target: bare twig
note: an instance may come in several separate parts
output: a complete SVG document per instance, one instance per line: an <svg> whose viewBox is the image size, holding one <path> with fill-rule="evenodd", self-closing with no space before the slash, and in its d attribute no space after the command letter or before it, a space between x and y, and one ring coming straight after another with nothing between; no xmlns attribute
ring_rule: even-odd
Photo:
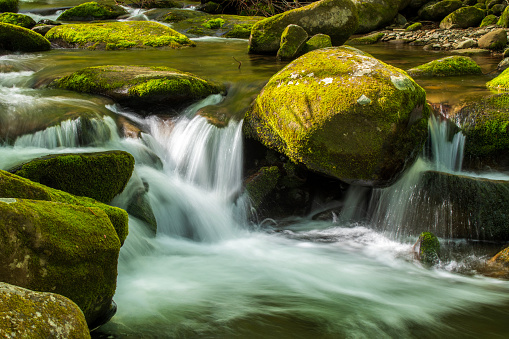
<svg viewBox="0 0 509 339"><path fill-rule="evenodd" d="M233 56L232 56L235 61L239 63L238 68L240 70L242 63L242 62L238 60Z"/></svg>

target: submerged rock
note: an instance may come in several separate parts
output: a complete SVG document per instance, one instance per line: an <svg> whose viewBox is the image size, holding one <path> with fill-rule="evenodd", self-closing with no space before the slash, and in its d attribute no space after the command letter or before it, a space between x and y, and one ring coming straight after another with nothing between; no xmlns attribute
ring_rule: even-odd
<svg viewBox="0 0 509 339"><path fill-rule="evenodd" d="M177 48L196 45L188 37L166 26L159 23L147 21L130 21L128 22L107 22L84 24L72 24L56 26L46 33L45 37L55 45L66 48L104 49L109 50L136 48L165 47Z"/></svg>
<svg viewBox="0 0 509 339"><path fill-rule="evenodd" d="M88 208L99 209L103 210L109 218L122 245L128 234L128 214L122 209L104 204L87 197L80 197L48 187L13 174L0 170L0 198L16 198L23 199L42 200L80 206Z"/></svg>
<svg viewBox="0 0 509 339"><path fill-rule="evenodd" d="M51 46L50 42L44 37L26 28L6 23L0 23L0 50L4 50L26 52L37 52L50 50Z"/></svg>
<svg viewBox="0 0 509 339"><path fill-rule="evenodd" d="M440 23L440 28L445 29L460 28L477 27L481 23L485 16L485 12L482 10L472 6L466 6L458 9L445 17Z"/></svg>
<svg viewBox="0 0 509 339"><path fill-rule="evenodd" d="M0 202L0 270L0 275L5 282L33 290L58 293L74 301L82 310L89 325L93 324L106 313L108 313L116 287L118 257L120 249L120 242L109 218L100 208L87 207L44 201L17 199L0 199Z"/></svg>
<svg viewBox="0 0 509 339"><path fill-rule="evenodd" d="M115 19L122 15L128 14L126 10L120 6L94 2L87 2L71 8L63 12L56 20L63 21L87 21L100 20Z"/></svg>
<svg viewBox="0 0 509 339"><path fill-rule="evenodd" d="M155 110L162 109L166 110L177 109L183 105L191 103L212 94L225 93L225 87L194 75L166 67L150 66L97 66L82 69L55 81L50 86L80 92L97 94L109 97L122 105L135 108Z"/></svg>
<svg viewBox="0 0 509 339"><path fill-rule="evenodd" d="M438 77L449 76L472 75L481 75L482 71L480 67L472 58L464 56L450 56L435 60L408 70L408 74L413 77Z"/></svg>
<svg viewBox="0 0 509 339"><path fill-rule="evenodd" d="M427 136L427 120L429 116L429 108L425 101L425 92L404 72L367 55L353 48L342 47L317 50L306 54L291 63L270 79L246 115L244 123L244 134L261 141L265 146L283 153L296 163L302 163L312 170L338 179L348 183L379 186L387 185L394 181L407 165L413 162Z"/></svg>
<svg viewBox="0 0 509 339"><path fill-rule="evenodd" d="M89 330L83 313L77 305L69 299L65 297L54 293L40 292L33 291L5 283L0 282L0 336L6 338L42 338L69 339L67 338L85 339L90 338Z"/></svg>
<svg viewBox="0 0 509 339"><path fill-rule="evenodd" d="M31 17L26 15L14 13L2 13L4 14L0 14L0 22L14 25L19 26L30 29L34 27L36 23Z"/></svg>
<svg viewBox="0 0 509 339"><path fill-rule="evenodd" d="M51 155L32 160L11 171L13 173L17 175L53 188L60 190L79 196L86 196L104 203L110 203L115 196L122 192L130 178L134 169L134 159L132 155L124 151L108 151L104 152L75 154L61 154Z"/></svg>
<svg viewBox="0 0 509 339"><path fill-rule="evenodd" d="M341 45L355 32L358 26L358 16L356 7L351 0L322 0L300 8L288 11L265 19L258 22L253 26L249 42L248 53L261 54L274 54L279 50L282 33L288 25L293 24L301 26L309 35L314 35L320 33L329 35L334 45Z"/></svg>

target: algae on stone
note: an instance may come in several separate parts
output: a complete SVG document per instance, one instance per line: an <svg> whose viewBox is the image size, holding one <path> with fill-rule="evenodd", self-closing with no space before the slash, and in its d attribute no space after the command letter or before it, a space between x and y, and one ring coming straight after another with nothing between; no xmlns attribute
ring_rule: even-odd
<svg viewBox="0 0 509 339"><path fill-rule="evenodd" d="M450 56L435 60L408 70L408 74L413 77L442 77L449 76L472 75L479 75L483 73L479 65L472 59L466 56Z"/></svg>
<svg viewBox="0 0 509 339"><path fill-rule="evenodd" d="M0 14L0 22L14 25L23 27L29 29L33 28L36 24L36 22L29 16L21 14L13 13L2 13L4 14Z"/></svg>
<svg viewBox="0 0 509 339"><path fill-rule="evenodd" d="M0 50L4 50L26 52L37 52L50 50L51 46L50 42L44 37L37 33L23 27L5 23L0 23Z"/></svg>
<svg viewBox="0 0 509 339"><path fill-rule="evenodd" d="M119 6L115 5L110 5L101 3L93 2L86 2L65 11L56 19L62 21L86 21L101 20L114 19L122 15L128 14L126 10Z"/></svg>

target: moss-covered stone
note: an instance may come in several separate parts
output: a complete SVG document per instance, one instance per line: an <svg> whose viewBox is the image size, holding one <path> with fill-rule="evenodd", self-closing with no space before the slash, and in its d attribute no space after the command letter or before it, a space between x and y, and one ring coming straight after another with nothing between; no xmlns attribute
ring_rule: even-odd
<svg viewBox="0 0 509 339"><path fill-rule="evenodd" d="M175 23L190 19L194 19L202 17L203 18L210 18L211 16L205 13L199 11L195 11L175 9L176 10L166 11L164 15L160 16L156 16L156 20L168 23ZM153 12L155 11L150 11Z"/></svg>
<svg viewBox="0 0 509 339"><path fill-rule="evenodd" d="M9 12L14 13L18 12L19 2L19 0L0 0L0 13L5 12Z"/></svg>
<svg viewBox="0 0 509 339"><path fill-rule="evenodd" d="M500 74L496 77L490 81L486 83L487 88L500 91L509 91L509 70L505 70Z"/></svg>
<svg viewBox="0 0 509 339"><path fill-rule="evenodd" d="M273 166L269 167L264 167L259 170L255 175L246 180L246 191L250 198L253 207L258 208L263 202L266 196L275 188L277 183L280 176L280 172L277 166Z"/></svg>
<svg viewBox="0 0 509 339"><path fill-rule="evenodd" d="M450 76L473 75L479 75L483 73L480 67L474 60L469 57L463 56L450 56L435 60L408 70L408 74L413 77L439 77Z"/></svg>
<svg viewBox="0 0 509 339"><path fill-rule="evenodd" d="M428 265L433 265L438 263L439 261L440 246L438 238L430 232L424 232L420 234L418 241L419 247L419 259L424 263Z"/></svg>
<svg viewBox="0 0 509 339"><path fill-rule="evenodd" d="M218 29L222 27L224 25L225 21L224 19L220 18L213 18L215 19L211 19L201 25L203 26L210 29Z"/></svg>
<svg viewBox="0 0 509 339"><path fill-rule="evenodd" d="M367 33L386 26L392 22L398 14L398 10L401 0L352 0L356 7L359 19L359 24L355 33Z"/></svg>
<svg viewBox="0 0 509 339"><path fill-rule="evenodd" d="M117 269L117 262L120 249L120 241L107 215L100 208L92 208L53 202L17 199L1 199L0 204L0 275L5 282L36 291L44 291L58 293L74 301L82 310L89 326L109 310L116 287Z"/></svg>
<svg viewBox="0 0 509 339"><path fill-rule="evenodd" d="M478 45L480 48L492 50L503 50L507 44L508 39L507 38L507 33L505 29L497 29L486 34L481 37L478 41Z"/></svg>
<svg viewBox="0 0 509 339"><path fill-rule="evenodd" d="M149 105L150 110L167 109L169 101L174 109L180 105L188 104L212 94L224 93L225 87L194 75L166 67L146 66L98 66L85 68L75 72L52 83L53 87L71 90L78 92L100 94L110 97L122 105L144 109Z"/></svg>
<svg viewBox="0 0 509 339"><path fill-rule="evenodd" d="M348 45L361 45L374 44L378 42L385 34L386 33L380 32L376 32L367 35L350 39L345 43Z"/></svg>
<svg viewBox="0 0 509 339"><path fill-rule="evenodd" d="M498 17L492 14L487 16L486 16L482 21L479 27L484 27L497 24L497 23L499 19Z"/></svg>
<svg viewBox="0 0 509 339"><path fill-rule="evenodd" d="M0 22L14 25L19 26L30 29L34 27L36 23L32 18L26 15L14 13L3 13L1 14L0 15Z"/></svg>
<svg viewBox="0 0 509 339"><path fill-rule="evenodd" d="M509 26L509 7L507 7L501 15L497 23L497 25L502 26L500 27L508 28Z"/></svg>
<svg viewBox="0 0 509 339"><path fill-rule="evenodd" d="M138 8L148 9L159 8L183 8L184 4L180 2L173 0L151 0L149 1L145 1L129 3L129 7Z"/></svg>
<svg viewBox="0 0 509 339"><path fill-rule="evenodd" d="M100 49L112 50L134 48L167 47L176 48L196 45L189 38L164 25L155 22L143 21L130 21L128 22L109 22L82 24L72 24L56 26L49 31L45 36L49 40L59 46L66 48L77 48Z"/></svg>
<svg viewBox="0 0 509 339"><path fill-rule="evenodd" d="M244 134L259 140L268 147L283 153L296 163L302 163L310 169L339 179L345 182L366 185L387 185L394 181L401 172L418 154L427 135L427 120L429 116L429 108L426 103L424 90L413 81L405 72L381 62L353 48L340 47L316 50L306 54L291 63L270 79L246 115L244 122Z"/></svg>
<svg viewBox="0 0 509 339"><path fill-rule="evenodd" d="M253 24L237 24L239 25L234 25L232 29L224 35L224 37L231 38L235 38L248 39L251 33L251 30L253 26Z"/></svg>
<svg viewBox="0 0 509 339"><path fill-rule="evenodd" d="M414 23L408 26L405 30L408 31L416 31L422 29L423 25L421 24L423 23L418 22Z"/></svg>
<svg viewBox="0 0 509 339"><path fill-rule="evenodd" d="M122 192L130 178L134 169L134 159L132 155L123 151L109 151L105 152L74 154L52 155L32 160L24 164L12 172L17 175L53 188L67 192L75 195L88 197L107 204L118 194Z"/></svg>
<svg viewBox="0 0 509 339"><path fill-rule="evenodd" d="M321 0L312 4L267 18L256 23L252 29L249 44L249 53L260 54L274 54L279 50L282 32L290 24L295 24L301 26L310 35L314 35L320 33L329 35L334 45L341 45L357 30L358 24L358 16L356 6L349 0Z"/></svg>
<svg viewBox="0 0 509 339"><path fill-rule="evenodd" d="M445 29L459 28L478 27L480 23L481 23L485 16L485 11L472 6L466 6L458 9L445 17L440 23L440 28Z"/></svg>
<svg viewBox="0 0 509 339"><path fill-rule="evenodd" d="M89 330L83 313L77 305L69 299L65 297L54 293L40 292L36 292L12 285L6 283L0 282L0 336L6 338L56 338L85 339L90 338Z"/></svg>
<svg viewBox="0 0 509 339"><path fill-rule="evenodd" d="M122 15L127 14L127 11L121 7L116 5L110 5L102 3L92 2L86 2L65 11L56 19L62 21L86 21L101 20L114 19Z"/></svg>
<svg viewBox="0 0 509 339"><path fill-rule="evenodd" d="M128 215L124 210L98 202L93 199L85 197L78 197L68 193L54 189L7 172L0 170L0 198L16 198L25 199L42 200L82 206L88 208L103 210L108 216L114 228L121 243L123 243L128 234Z"/></svg>
<svg viewBox="0 0 509 339"><path fill-rule="evenodd" d="M44 37L28 29L18 26L5 23L0 23L0 50L4 50L26 52L32 52L45 51L51 48L50 42Z"/></svg>
<svg viewBox="0 0 509 339"><path fill-rule="evenodd" d="M307 53L314 50L323 48L332 47L332 43L330 38L331 37L325 34L317 34L313 36L305 43L302 53Z"/></svg>
<svg viewBox="0 0 509 339"><path fill-rule="evenodd" d="M277 53L277 58L280 60L291 60L295 58L298 54L301 49L308 38L306 31L301 27L297 25L289 25L283 32L281 37L281 41L280 48Z"/></svg>
<svg viewBox="0 0 509 339"><path fill-rule="evenodd" d="M436 2L431 2L423 6L418 12L419 18L422 20L440 21L450 14L463 6L462 1L458 0L443 0Z"/></svg>

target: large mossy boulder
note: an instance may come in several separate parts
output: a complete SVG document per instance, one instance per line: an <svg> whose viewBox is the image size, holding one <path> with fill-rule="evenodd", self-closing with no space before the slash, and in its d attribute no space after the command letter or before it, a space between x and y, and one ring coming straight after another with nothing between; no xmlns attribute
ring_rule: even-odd
<svg viewBox="0 0 509 339"><path fill-rule="evenodd" d="M509 170L509 94L504 93L486 97L474 102L467 103L456 108L452 113L454 119L459 125L466 138L464 161L464 168L477 169L495 168L501 170Z"/></svg>
<svg viewBox="0 0 509 339"><path fill-rule="evenodd" d="M45 37L50 41L58 46L66 48L77 48L100 49L112 50L134 48L166 47L175 48L196 45L189 38L162 24L148 21L131 21L127 22L107 22L83 24L72 24L56 26L46 33Z"/></svg>
<svg viewBox="0 0 509 339"><path fill-rule="evenodd" d="M301 27L297 25L289 25L283 32L281 37L281 41L280 48L277 53L277 58L280 60L291 60L295 58L304 45L308 37L306 31Z"/></svg>
<svg viewBox="0 0 509 339"><path fill-rule="evenodd" d="M391 23L398 14L398 10L401 0L353 0L354 3L357 9L359 25L355 33L367 33L386 26L386 25Z"/></svg>
<svg viewBox="0 0 509 339"><path fill-rule="evenodd" d="M506 8L501 15L497 23L497 25L502 26L500 27L508 28L509 26L509 7L506 7Z"/></svg>
<svg viewBox="0 0 509 339"><path fill-rule="evenodd" d="M451 76L474 75L482 75L482 71L480 67L472 58L465 56L450 56L435 60L408 70L408 74L413 77L440 77Z"/></svg>
<svg viewBox="0 0 509 339"><path fill-rule="evenodd" d="M440 23L440 28L443 29L461 28L478 27L486 15L484 10L477 8L473 6L466 6L458 9L445 17Z"/></svg>
<svg viewBox="0 0 509 339"><path fill-rule="evenodd" d="M29 161L11 172L15 174L33 181L38 182L46 186L60 190L79 196L85 196L107 204L111 202L114 197L123 191L133 172L134 168L134 159L132 155L124 151L107 151L107 152L72 154L61 154L51 155Z"/></svg>
<svg viewBox="0 0 509 339"><path fill-rule="evenodd" d="M358 24L358 19L357 8L351 0L322 0L306 6L292 10L267 18L256 23L252 29L248 49L249 53L260 54L274 54L279 50L282 33L288 25L293 24L301 26L310 36L321 33L329 35L332 41L333 45L341 45L357 30Z"/></svg>
<svg viewBox="0 0 509 339"><path fill-rule="evenodd" d="M0 0L0 13L5 12L9 12L14 13L18 12L19 2L19 0Z"/></svg>
<svg viewBox="0 0 509 339"><path fill-rule="evenodd" d="M462 1L458 0L441 0L443 1L433 2L429 3L423 6L418 12L419 19L423 20L440 21L448 15L452 13L463 6Z"/></svg>
<svg viewBox="0 0 509 339"><path fill-rule="evenodd" d="M75 196L66 192L57 190L29 180L5 171L0 170L0 198L16 198L23 199L42 200L80 206L88 208L103 210L109 218L122 245L128 234L128 215L124 210L98 202L91 198Z"/></svg>
<svg viewBox="0 0 509 339"><path fill-rule="evenodd" d="M102 20L115 19L120 16L128 14L126 10L120 6L94 2L87 2L64 11L56 20L63 21L85 21Z"/></svg>
<svg viewBox="0 0 509 339"><path fill-rule="evenodd" d="M366 35L349 39L346 43L348 45L363 45L374 44L378 42L383 37L384 37L385 33L381 32L377 32Z"/></svg>
<svg viewBox="0 0 509 339"><path fill-rule="evenodd" d="M71 90L84 93L90 93L104 95L111 98L124 106L143 109L150 108L151 110L175 108L203 98L211 94L225 93L225 87L194 75L166 67L150 66L97 66L82 69L53 82L52 87Z"/></svg>
<svg viewBox="0 0 509 339"><path fill-rule="evenodd" d="M0 337L7 338L36 338L85 339L90 338L89 330L83 313L77 305L69 299L58 294L45 292L36 292L6 283L0 282Z"/></svg>
<svg viewBox="0 0 509 339"><path fill-rule="evenodd" d="M488 82L486 84L487 88L500 91L509 91L509 70L504 70L503 72L499 74L499 75Z"/></svg>
<svg viewBox="0 0 509 339"><path fill-rule="evenodd" d="M312 170L338 179L348 183L375 186L381 186L391 184L420 151L427 135L427 122L429 111L424 90L403 71L382 62L360 51L350 47L320 49L310 52L295 60L270 79L247 113L244 122L245 134L262 142L265 146L283 153L296 163L302 163Z"/></svg>
<svg viewBox="0 0 509 339"><path fill-rule="evenodd" d="M41 35L23 27L6 23L0 23L0 50L16 51L23 52L37 52L50 50L51 46L50 42L46 38Z"/></svg>
<svg viewBox="0 0 509 339"><path fill-rule="evenodd" d="M332 47L332 44L331 39L328 35L324 34L317 34L313 36L310 39L305 42L302 52L305 53L318 49Z"/></svg>
<svg viewBox="0 0 509 339"><path fill-rule="evenodd" d="M36 291L57 293L69 298L78 305L83 312L90 327L100 321L104 316L109 313L116 287L118 257L121 244L108 216L99 208L86 207L53 202L7 198L0 200L0 275L4 282Z"/></svg>
<svg viewBox="0 0 509 339"><path fill-rule="evenodd" d="M21 14L15 13L4 13L0 14L0 22L2 23L6 23L14 25L23 27L29 29L33 28L36 24L36 22L29 16Z"/></svg>

